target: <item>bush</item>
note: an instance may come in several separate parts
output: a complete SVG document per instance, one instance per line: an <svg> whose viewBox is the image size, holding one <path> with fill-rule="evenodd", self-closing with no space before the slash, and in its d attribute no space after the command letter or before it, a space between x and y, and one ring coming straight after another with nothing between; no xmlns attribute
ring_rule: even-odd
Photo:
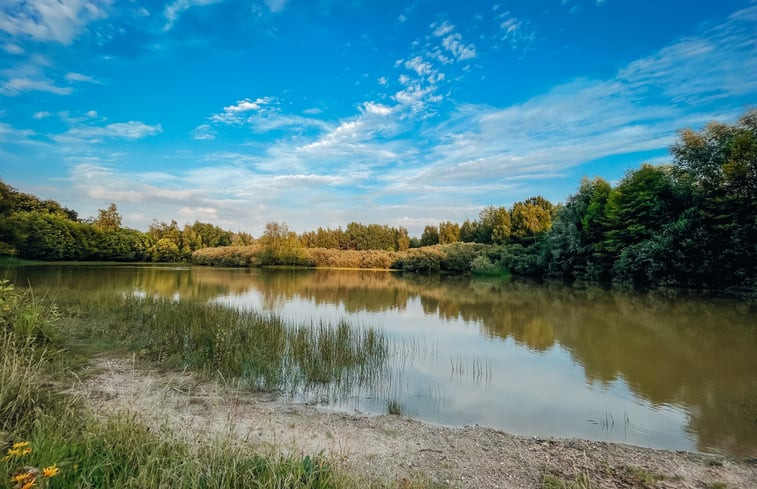
<svg viewBox="0 0 757 489"><path fill-rule="evenodd" d="M441 249L444 255L441 264L441 268L446 271L463 273L471 270L473 261L477 255L477 250L481 249L481 245L469 243L455 243L448 245L442 246Z"/></svg>
<svg viewBox="0 0 757 489"><path fill-rule="evenodd" d="M257 266L261 265L261 247L258 245L251 245L247 246L226 246L200 249L193 252L191 257L192 263L200 265L240 267Z"/></svg>
<svg viewBox="0 0 757 489"><path fill-rule="evenodd" d="M411 272L428 274L440 271L443 254L438 248L430 247L424 247L426 248L411 249L402 257L395 261L394 268L399 268L403 270Z"/></svg>

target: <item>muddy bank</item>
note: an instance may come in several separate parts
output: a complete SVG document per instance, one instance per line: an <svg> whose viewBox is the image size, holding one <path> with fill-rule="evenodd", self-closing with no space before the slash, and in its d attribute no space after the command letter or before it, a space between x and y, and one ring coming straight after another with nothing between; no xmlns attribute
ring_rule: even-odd
<svg viewBox="0 0 757 489"><path fill-rule="evenodd" d="M156 422L167 422L178 431L202 437L230 433L244 441L283 452L312 454L323 453L353 470L396 481L420 476L449 487L483 488L575 487L589 487L587 479L596 487L723 488L757 488L757 461L689 453L655 450L625 445L570 439L540 439L520 437L481 427L454 428L437 426L398 416L371 416L333 412L304 405L284 403L272 395L244 392L230 386L204 380L188 372L161 372L145 364L122 359L98 359L75 388L98 412L107 413L126 408Z"/></svg>

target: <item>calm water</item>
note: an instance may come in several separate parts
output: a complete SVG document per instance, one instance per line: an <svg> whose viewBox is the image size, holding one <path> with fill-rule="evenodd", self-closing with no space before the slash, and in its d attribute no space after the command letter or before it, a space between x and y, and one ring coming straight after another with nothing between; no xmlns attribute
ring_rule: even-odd
<svg viewBox="0 0 757 489"><path fill-rule="evenodd" d="M20 285L31 284L34 288L65 287L89 290L106 288L179 298L191 298L274 312L299 321L348 318L355 323L379 326L399 345L391 380L382 395L356 394L331 406L338 409L385 413L387 397L398 400L405 413L430 422L448 425L485 425L518 434L543 437L577 437L628 443L659 448L707 451L753 456L757 454L757 311L737 302L652 298L593 290L578 290L468 277L417 277L384 272L329 271L278 271L146 266L39 266L15 269L13 279Z"/></svg>

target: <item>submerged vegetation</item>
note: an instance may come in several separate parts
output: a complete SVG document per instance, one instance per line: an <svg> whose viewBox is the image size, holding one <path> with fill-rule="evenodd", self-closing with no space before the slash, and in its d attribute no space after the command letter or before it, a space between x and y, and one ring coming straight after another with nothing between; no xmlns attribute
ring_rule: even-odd
<svg viewBox="0 0 757 489"><path fill-rule="evenodd" d="M146 233L121 227L121 218L114 203L95 218L82 222L76 213L53 201L44 201L0 183L0 254L47 260L188 261L203 265L242 266L306 266L344 268L398 269L419 273L439 272L525 275L567 281L615 282L641 287L741 288L754 290L757 276L757 111L750 111L733 125L712 123L699 132L684 129L671 149L673 165L654 166L647 164L629 172L614 186L602 178L584 178L577 192L557 207L539 195L509 206L488 206L481 210L477 219L458 223L446 221L425 228L420 238L410 237L406 229L374 224L349 223L345 229L320 228L299 235L289 230L285 223L270 222L258 240L245 233L233 233L199 221L180 229L176 222L154 222Z"/></svg>

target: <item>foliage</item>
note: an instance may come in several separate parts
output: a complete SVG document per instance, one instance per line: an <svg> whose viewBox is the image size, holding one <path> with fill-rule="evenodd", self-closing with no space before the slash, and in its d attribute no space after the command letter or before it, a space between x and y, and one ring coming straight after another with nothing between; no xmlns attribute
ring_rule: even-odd
<svg viewBox="0 0 757 489"><path fill-rule="evenodd" d="M261 247L260 260L261 265L309 266L311 264L307 260L307 256L304 248L298 239L296 233L289 231L288 226L282 222L268 222L264 233L260 240Z"/></svg>
<svg viewBox="0 0 757 489"><path fill-rule="evenodd" d="M107 209L98 209L98 218L94 221L94 226L102 230L114 231L120 229L122 222L122 217L118 212L117 207L115 203L111 203Z"/></svg>
<svg viewBox="0 0 757 489"><path fill-rule="evenodd" d="M440 243L440 237L438 229L434 226L425 226L420 240L421 246L429 246L436 245Z"/></svg>

